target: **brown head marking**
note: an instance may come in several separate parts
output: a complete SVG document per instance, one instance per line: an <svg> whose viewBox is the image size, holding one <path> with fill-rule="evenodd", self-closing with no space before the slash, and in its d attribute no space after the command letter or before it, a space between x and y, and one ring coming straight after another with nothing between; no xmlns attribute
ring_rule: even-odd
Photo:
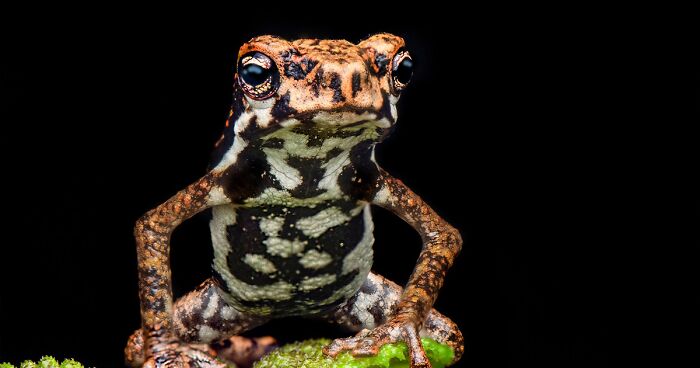
<svg viewBox="0 0 700 368"><path fill-rule="evenodd" d="M394 56L405 45L402 38L388 34L377 34L357 44L342 40L328 40L302 39L294 41L288 41L275 36L261 36L252 39L241 47L238 55L239 60L260 53L270 58L279 72L279 85L276 92L264 101L254 101L250 94L245 94L246 100L243 105L252 104L254 108L262 109L271 108L276 104L283 103L286 117L291 118L321 111L329 112L340 111L372 112L380 114L387 95L397 94L391 85L392 81L387 72L391 70L391 63ZM236 82L244 86L245 82L241 78L240 61Z"/></svg>

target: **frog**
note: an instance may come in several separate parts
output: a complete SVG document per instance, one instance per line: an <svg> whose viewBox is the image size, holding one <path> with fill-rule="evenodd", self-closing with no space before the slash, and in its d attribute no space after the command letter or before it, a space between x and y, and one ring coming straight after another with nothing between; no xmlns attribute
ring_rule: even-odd
<svg viewBox="0 0 700 368"><path fill-rule="evenodd" d="M353 356L375 355L384 344L405 342L412 367L431 367L420 341L425 336L452 347L455 363L464 353L464 338L455 322L432 308L447 273L462 248L461 234L408 187L377 164L374 147L385 139L396 126L398 100L413 78L414 61L402 37L381 32L356 43L330 39L300 39L291 41L272 35L254 37L239 48L234 76L233 99L223 134L215 145L212 162L206 174L139 218L134 229L137 250L138 280L142 326L131 335L125 349L126 363L133 367L226 367L223 361L254 360L274 346L273 338L245 339L240 334L274 319L291 316L319 319L354 332L354 336L336 339L323 350L330 358L348 350ZM169 261L171 234L182 222L203 211L211 211L210 230L213 249L212 276L195 289L174 301ZM372 271L374 237L371 210L372 205L382 207L407 222L422 238L422 248L405 288Z"/></svg>

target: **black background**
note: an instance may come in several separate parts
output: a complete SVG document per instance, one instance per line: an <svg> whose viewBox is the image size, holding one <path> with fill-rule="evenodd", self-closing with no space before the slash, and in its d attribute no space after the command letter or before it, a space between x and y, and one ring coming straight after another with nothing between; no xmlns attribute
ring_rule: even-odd
<svg viewBox="0 0 700 368"><path fill-rule="evenodd" d="M623 179L639 157L620 148L629 135L615 127L627 114L620 103L629 86L619 76L628 66L618 60L635 33L603 31L599 18L573 23L573 18L525 17L518 13L441 11L404 16L347 10L350 21L332 15L306 16L301 8L288 9L274 19L263 10L242 8L235 10L216 10L205 17L183 9L175 14L106 11L68 17L27 17L9 30L2 66L2 84L7 93L2 104L3 209L12 216L3 226L0 310L0 359L14 362L47 354L78 359L91 367L121 366L124 342L139 323L133 224L138 217L202 175L228 112L236 53L241 43L256 35L271 33L291 39L300 37L343 38L356 42L375 32L386 31L403 36L417 65L414 80L399 102L399 126L391 138L379 146L377 154L380 164L416 191L463 234L466 246L448 276L435 307L458 323L467 338L462 367L520 366L605 367L609 359L611 311L618 309L621 266L618 256L625 251L627 234L623 224L629 211L629 188ZM175 295L182 295L207 277L212 253L204 214L184 223L173 235L172 259ZM406 225L383 210L376 209L376 271L400 283L405 283L420 250L419 237ZM289 318L257 329L250 334L272 334L285 341L322 336L342 336L342 332L318 323Z"/></svg>

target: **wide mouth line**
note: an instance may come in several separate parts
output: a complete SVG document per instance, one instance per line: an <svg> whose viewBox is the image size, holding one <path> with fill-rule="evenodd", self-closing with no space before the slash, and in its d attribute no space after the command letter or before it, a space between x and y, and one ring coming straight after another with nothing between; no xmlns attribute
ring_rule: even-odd
<svg viewBox="0 0 700 368"><path fill-rule="evenodd" d="M338 120L337 117L342 116L346 118L351 118L353 113L357 118L366 120L381 119L381 112L371 108L366 108L347 106L329 109L322 109L294 114L290 114L290 117L300 120L312 120L321 116L326 116L330 118L335 118L332 120ZM370 114L375 115L370 119L369 117L365 118L361 117L366 116Z"/></svg>
<svg viewBox="0 0 700 368"><path fill-rule="evenodd" d="M313 130L316 129L324 131L345 130L360 127L364 125L371 125L378 128L382 128L377 119L363 119L344 124L332 123L327 123L326 121L320 120L305 119L301 120L294 118L282 126L282 128L293 129L299 127L304 127L304 129L309 129Z"/></svg>
<svg viewBox="0 0 700 368"><path fill-rule="evenodd" d="M374 120L370 120L369 119L365 120L362 120L347 124L343 125L342 126L342 127L347 128L354 127L368 123L372 122Z"/></svg>

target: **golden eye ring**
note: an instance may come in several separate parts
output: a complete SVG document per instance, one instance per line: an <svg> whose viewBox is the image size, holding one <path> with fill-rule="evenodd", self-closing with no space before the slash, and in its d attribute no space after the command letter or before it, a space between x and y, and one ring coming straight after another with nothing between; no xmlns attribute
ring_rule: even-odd
<svg viewBox="0 0 700 368"><path fill-rule="evenodd" d="M413 75L414 63L408 51L402 49L396 53L392 61L391 76L394 89L399 92L405 88L411 80Z"/></svg>
<svg viewBox="0 0 700 368"><path fill-rule="evenodd" d="M257 100L263 100L272 96L278 89L280 82L280 77L278 69L273 60L265 54L258 52L251 52L240 58L238 65L238 80L244 92L251 98Z"/></svg>

